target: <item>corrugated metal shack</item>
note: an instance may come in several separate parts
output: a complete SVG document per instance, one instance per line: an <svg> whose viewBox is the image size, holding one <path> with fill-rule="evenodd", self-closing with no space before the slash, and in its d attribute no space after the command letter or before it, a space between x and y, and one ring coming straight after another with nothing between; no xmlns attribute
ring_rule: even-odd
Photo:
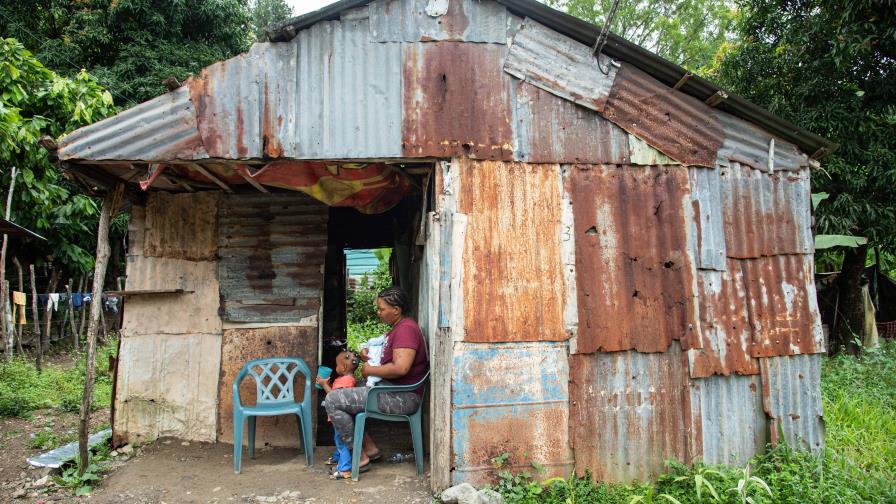
<svg viewBox="0 0 896 504"><path fill-rule="evenodd" d="M210 66L179 89L62 138L57 155L73 175L92 187L127 181L133 201L126 290L135 291L126 304L114 410L116 440L170 436L231 443L230 380L246 359L270 355L298 355L315 365L344 314L340 258L343 247L395 246L400 281L415 293L418 319L429 341L433 370L429 416L431 475L434 488L463 481L481 483L494 477L492 458L505 453L512 468L541 464L550 476L590 470L599 479L625 481L657 474L667 459L740 464L778 438L814 451L825 441L818 379L823 342L813 283L810 168L832 145L613 35L598 70L590 48L599 29L530 0L346 0L284 24L246 54ZM386 243L356 243L370 221L339 206L363 206L325 183L366 165L391 182L371 188L387 209ZM292 444L295 426L285 423L259 425L263 442ZM324 178L300 181L316 169Z"/></svg>

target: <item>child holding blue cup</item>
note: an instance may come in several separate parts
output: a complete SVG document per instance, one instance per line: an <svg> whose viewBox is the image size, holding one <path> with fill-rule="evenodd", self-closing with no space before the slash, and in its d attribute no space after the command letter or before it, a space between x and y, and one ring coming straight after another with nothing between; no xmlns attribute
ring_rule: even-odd
<svg viewBox="0 0 896 504"><path fill-rule="evenodd" d="M329 379L333 370L324 366L318 367L318 375L316 379L316 386L328 394L334 389L355 387L356 383L354 374L359 362L357 355L352 352L344 351L337 354L335 371L338 376L330 386ZM350 450L337 433L333 436L337 452L327 461L327 465L336 465L336 469L332 476L335 479L346 479L350 476L352 463Z"/></svg>

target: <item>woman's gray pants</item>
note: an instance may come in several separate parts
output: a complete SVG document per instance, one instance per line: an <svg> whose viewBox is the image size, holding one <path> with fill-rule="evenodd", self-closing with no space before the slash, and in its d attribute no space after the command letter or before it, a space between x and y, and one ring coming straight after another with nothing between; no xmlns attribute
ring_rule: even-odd
<svg viewBox="0 0 896 504"><path fill-rule="evenodd" d="M364 410L369 388L365 387L356 387L352 388L342 388L334 390L326 396L325 408L333 424L335 430L346 444L351 447L354 434L354 415ZM383 392L378 395L378 405L381 412L390 414L408 415L416 411L421 399L415 392Z"/></svg>

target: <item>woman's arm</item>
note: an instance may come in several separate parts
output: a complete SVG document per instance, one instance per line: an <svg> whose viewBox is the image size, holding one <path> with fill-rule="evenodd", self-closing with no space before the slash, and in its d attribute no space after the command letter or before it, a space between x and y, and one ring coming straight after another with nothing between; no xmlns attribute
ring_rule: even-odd
<svg viewBox="0 0 896 504"><path fill-rule="evenodd" d="M361 372L364 377L374 376L386 379L391 379L400 378L406 375L410 370L416 355L416 350L408 348L394 348L392 362L379 366L373 366L367 363L363 365Z"/></svg>

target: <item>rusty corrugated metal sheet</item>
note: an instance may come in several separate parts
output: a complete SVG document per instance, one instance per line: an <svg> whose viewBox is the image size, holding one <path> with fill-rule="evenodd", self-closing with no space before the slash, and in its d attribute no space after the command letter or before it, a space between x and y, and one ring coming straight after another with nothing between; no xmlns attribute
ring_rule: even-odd
<svg viewBox="0 0 896 504"><path fill-rule="evenodd" d="M781 255L772 257L740 261L749 302L750 321L753 327L753 342L751 353L754 357L764 357L825 352L823 335L814 282L814 267L812 255Z"/></svg>
<svg viewBox="0 0 896 504"><path fill-rule="evenodd" d="M623 166L577 165L567 172L566 187L573 205L576 275L579 315L576 352L615 351L633 349L643 352L665 352L673 340L680 340L686 349L700 344L695 329L697 293L693 253L689 238L692 209L688 183L688 169L682 166Z"/></svg>
<svg viewBox="0 0 896 504"><path fill-rule="evenodd" d="M820 387L821 377L821 355L795 355L793 356L773 357L760 359L762 384L763 406L769 418L770 441L775 445L784 438L790 446L806 449L816 453L824 450L825 434L823 416L823 405Z"/></svg>
<svg viewBox="0 0 896 504"><path fill-rule="evenodd" d="M604 75L597 67L597 63L590 48L543 26L529 19L525 19L513 38L503 69L510 74L558 96L598 112L603 111L616 75L617 69L606 56L601 55L600 60L604 69L608 69L608 75Z"/></svg>
<svg viewBox="0 0 896 504"><path fill-rule="evenodd" d="M513 159L511 80L501 69L507 46L491 44L474 44L458 42L434 42L422 44L404 44L404 86L403 155L407 157L446 157L466 155L478 159L497 159L509 161Z"/></svg>
<svg viewBox="0 0 896 504"><path fill-rule="evenodd" d="M629 482L633 480L645 480L665 470L665 461L672 459L688 463L694 455L700 453L699 438L695 434L701 418L692 416L686 359L677 343L673 343L666 352L648 354L632 351L570 356L570 435L575 454L575 469L580 476L590 469L596 480L603 481Z"/></svg>
<svg viewBox="0 0 896 504"><path fill-rule="evenodd" d="M453 0L446 2L447 10L444 14L432 16L426 12L430 0L380 0L369 4L370 37L373 42L409 42L458 41L505 44L508 37L508 25L509 15L505 7L496 2L475 0Z"/></svg>
<svg viewBox="0 0 896 504"><path fill-rule="evenodd" d="M461 160L458 166L461 190L458 194L458 210L468 216L464 254L464 274L465 340L479 342L528 341L552 341L568 339L563 320L565 284L560 246L561 181L559 164L536 165L485 161Z"/></svg>
<svg viewBox="0 0 896 504"><path fill-rule="evenodd" d="M379 44L368 41L369 22L365 19L346 21L321 22L301 32L289 43L260 43L253 46L250 52L208 67L189 83L199 116L199 127L206 147L212 157L235 159L271 157L306 159L383 157L399 157L401 152L401 49L399 44Z"/></svg>
<svg viewBox="0 0 896 504"><path fill-rule="evenodd" d="M695 247L698 268L723 271L726 267L726 256L725 237L722 214L721 185L718 169L707 169L699 167L690 167L689 172L689 180L691 191L694 216L691 227L693 243Z"/></svg>
<svg viewBox="0 0 896 504"><path fill-rule="evenodd" d="M605 117L670 157L687 165L715 166L718 152L724 141L724 134L717 118L709 106L692 97L672 89L630 64L624 63L617 73L603 113Z"/></svg>
<svg viewBox="0 0 896 504"><path fill-rule="evenodd" d="M323 279L322 267L324 263L327 241L328 207L302 194L259 194L226 195L222 197L219 212L219 270L222 319L237 322L299 322L309 317L317 318Z"/></svg>
<svg viewBox="0 0 896 504"><path fill-rule="evenodd" d="M208 157L197 128L196 116L188 88L183 87L143 103L97 123L81 128L62 138L59 143L58 155L61 160L74 160L78 159L101 160L111 159L128 160L159 161L175 159L200 159Z"/></svg>
<svg viewBox="0 0 896 504"><path fill-rule="evenodd" d="M205 192L182 194L177 195L165 192L154 192L147 197L144 254L148 257L165 257L195 261L202 260L215 260L218 246L217 226L218 192Z"/></svg>
<svg viewBox="0 0 896 504"><path fill-rule="evenodd" d="M701 378L717 374L723 375L736 374L754 375L759 373L758 361L751 356L753 333L749 318L749 299L739 260L728 260L728 265L725 271L699 270L698 275L701 348L689 350L690 377Z"/></svg>
<svg viewBox="0 0 896 504"><path fill-rule="evenodd" d="M763 171L769 171L769 154L771 147L771 141L774 137L773 171L795 171L808 166L808 157L794 145L771 135L753 124L716 109L715 113L724 131L725 139L718 156L742 163Z"/></svg>
<svg viewBox="0 0 896 504"><path fill-rule="evenodd" d="M770 174L733 162L728 166L721 165L719 169L727 256L737 258L752 258L782 254L811 254L815 248L812 230L810 180L809 170L805 169L798 172L779 172Z"/></svg>
<svg viewBox="0 0 896 504"><path fill-rule="evenodd" d="M762 405L761 381L758 375L752 376L716 376L692 381L690 390L692 409L699 416L702 435L702 461L711 465L721 464L742 467L747 464L753 456L762 452L768 442L768 424Z"/></svg>
<svg viewBox="0 0 896 504"><path fill-rule="evenodd" d="M220 379L218 386L219 400L217 438L219 442L233 443L233 398L232 387L235 377L246 362L253 359L288 356L302 358L315 376L318 359L318 329L316 325L303 327L293 326L247 329L224 329L221 356ZM297 419L293 414L273 417L260 417L256 424L256 447L277 446L302 447L299 441ZM240 385L241 404L254 406L256 399L255 381L248 376ZM294 388L297 400L302 401L305 378L300 372L295 375ZM312 425L315 432L317 408L312 408ZM312 390L312 403L316 404L314 388ZM248 439L244 429L244 446Z"/></svg>
<svg viewBox="0 0 896 504"><path fill-rule="evenodd" d="M543 465L548 472L538 477L567 476L572 468L573 462L568 436L569 400L567 385L569 377L566 343L526 343L480 344L459 343L455 345L452 384L452 483L469 482L478 486L496 481L496 471L491 459L506 453L508 457L504 470L530 470L533 462Z"/></svg>
<svg viewBox="0 0 896 504"><path fill-rule="evenodd" d="M586 163L629 164L628 134L595 112L558 97L528 83L514 79L513 95L514 111L513 127L514 133L515 159L535 163Z"/></svg>

